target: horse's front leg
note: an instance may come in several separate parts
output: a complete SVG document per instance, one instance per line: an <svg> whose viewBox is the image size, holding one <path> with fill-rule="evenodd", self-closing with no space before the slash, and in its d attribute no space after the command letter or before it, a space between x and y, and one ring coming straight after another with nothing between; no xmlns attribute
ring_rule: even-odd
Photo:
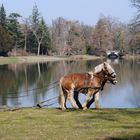
<svg viewBox="0 0 140 140"><path fill-rule="evenodd" d="M94 94L89 102L88 101L87 108L90 108L91 104L95 101L95 96Z"/></svg>
<svg viewBox="0 0 140 140"><path fill-rule="evenodd" d="M95 108L97 109L101 108L100 104L99 103L99 92L98 92L94 95L93 95L92 99L88 102L87 107L88 108L90 108L91 104L95 101Z"/></svg>
<svg viewBox="0 0 140 140"><path fill-rule="evenodd" d="M95 95L95 108L97 109L101 108L99 102L99 93L98 91Z"/></svg>
<svg viewBox="0 0 140 140"><path fill-rule="evenodd" d="M87 93L86 98L83 104L82 103L83 110L86 110L87 109L87 105L90 100L91 96L91 94L89 93Z"/></svg>

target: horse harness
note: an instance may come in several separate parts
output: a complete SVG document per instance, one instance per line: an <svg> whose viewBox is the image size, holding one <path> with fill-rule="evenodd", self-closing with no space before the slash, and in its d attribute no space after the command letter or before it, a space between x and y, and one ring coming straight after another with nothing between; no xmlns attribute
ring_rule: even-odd
<svg viewBox="0 0 140 140"><path fill-rule="evenodd" d="M85 90L83 91L88 91L88 89L101 90L103 90L106 82L107 81L107 77L102 77L97 75L92 72L89 72L85 74L86 76L84 83L85 86L82 87L74 91L78 92L82 91ZM92 81L94 77L103 78L103 80L100 87L95 87L97 86L92 87L94 86L89 86L91 81Z"/></svg>

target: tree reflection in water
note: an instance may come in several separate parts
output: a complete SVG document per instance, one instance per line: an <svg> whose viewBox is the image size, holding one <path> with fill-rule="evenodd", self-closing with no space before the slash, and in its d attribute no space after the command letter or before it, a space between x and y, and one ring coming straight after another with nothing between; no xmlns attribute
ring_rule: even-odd
<svg viewBox="0 0 140 140"><path fill-rule="evenodd" d="M0 68L0 105L15 106L32 106L41 101L46 100L53 97L58 96L58 86L53 85L47 86L58 80L62 76L69 73L80 72L85 72L93 70L95 66L104 61L105 60L87 61L81 60L79 61L63 61L43 63L33 64L19 64L1 65ZM100 95L100 101L102 106L111 108L112 107L122 108L133 107L140 107L140 93L139 95L140 87L140 77L139 73L140 65L135 61L125 60L111 61L107 61L112 64L115 70L118 75L118 83L116 86L106 85L104 91ZM52 107L58 107L57 100L55 100L56 104ZM49 91L52 86L56 86ZM86 97L81 95L81 98ZM9 98L11 97L17 97L15 98ZM20 97L24 95L24 97Z"/></svg>

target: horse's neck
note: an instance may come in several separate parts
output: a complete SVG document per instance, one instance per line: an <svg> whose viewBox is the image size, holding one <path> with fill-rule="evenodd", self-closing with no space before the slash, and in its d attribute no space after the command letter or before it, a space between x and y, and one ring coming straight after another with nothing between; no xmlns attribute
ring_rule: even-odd
<svg viewBox="0 0 140 140"><path fill-rule="evenodd" d="M105 80L105 75L102 69L100 72L94 74L94 76L99 78L100 79L101 83Z"/></svg>
<svg viewBox="0 0 140 140"><path fill-rule="evenodd" d="M103 71L102 69L102 71L96 74L95 75L96 78L98 78L100 85L102 91L106 82L107 81L105 77L105 73Z"/></svg>

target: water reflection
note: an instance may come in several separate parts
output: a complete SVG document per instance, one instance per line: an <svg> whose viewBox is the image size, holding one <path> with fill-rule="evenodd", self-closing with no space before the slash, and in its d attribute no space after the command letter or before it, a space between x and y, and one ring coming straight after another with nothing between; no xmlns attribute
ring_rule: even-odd
<svg viewBox="0 0 140 140"><path fill-rule="evenodd" d="M114 62L114 61L110 63L113 65L113 66L118 75L118 83L116 86L106 87L102 94L101 95L101 105L102 103L104 107L115 108L113 107L120 108L129 108L140 107L140 77L139 73L140 65L137 65L137 61L133 61L119 60L119 63Z"/></svg>
<svg viewBox="0 0 140 140"><path fill-rule="evenodd" d="M84 61L67 61L53 62L34 64L23 64L1 65L0 68L0 105L15 106L24 106L24 107L36 105L38 102L52 98L58 96L58 85L54 84L50 85L56 81L62 76L69 73L80 72L85 72L93 70L95 66L103 62L105 60L88 61ZM138 61L118 60L113 61L107 60L113 66L115 70L118 75L118 83L116 86L110 85L106 85L104 91L100 95L100 100L101 106L111 108L129 108L140 107L140 92L139 94L140 88L140 77L139 73L140 65ZM48 105L53 105L50 107L58 107L57 98L54 99L47 102ZM85 96L81 95L80 99L82 102Z"/></svg>

